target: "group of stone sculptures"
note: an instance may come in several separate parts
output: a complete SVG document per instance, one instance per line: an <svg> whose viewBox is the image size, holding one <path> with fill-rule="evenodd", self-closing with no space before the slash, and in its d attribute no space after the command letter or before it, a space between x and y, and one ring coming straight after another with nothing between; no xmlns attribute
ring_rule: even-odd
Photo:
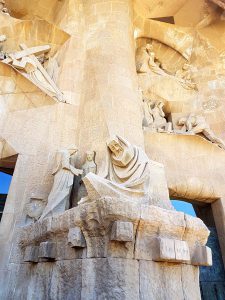
<svg viewBox="0 0 225 300"><path fill-rule="evenodd" d="M171 77L176 80L179 84L181 84L183 88L187 89L196 90L197 88L196 84L193 80L192 75L191 66L189 63L185 63L182 68L181 70L176 71L176 73L174 74L169 73L164 67L163 65L155 55L155 53L151 44L147 44L147 45L139 47L136 52L136 67L137 73L154 73L158 75L164 76Z"/></svg>
<svg viewBox="0 0 225 300"><path fill-rule="evenodd" d="M104 197L113 197L136 201L141 200L148 200L150 187L150 170L149 159L142 149L136 146L131 144L126 140L117 135L107 142L107 158L104 170L99 171L97 176L97 166L95 162L95 151L88 151L86 154L86 160L81 169L78 169L74 166L73 159L78 150L75 146L68 149L59 151L56 158L56 164L52 174L54 176L53 185L47 201L41 201L34 203L31 202L27 204L26 211L27 215L35 221L43 219L63 212L69 208L69 203L75 175L81 177L81 183L85 185L87 192L87 196L81 199L78 204L84 203Z"/></svg>
<svg viewBox="0 0 225 300"><path fill-rule="evenodd" d="M50 193L47 200L45 199L37 198L32 196L30 202L26 206L26 211L27 215L35 221L42 219L46 217L51 216L69 209L70 201L70 197L74 181L74 177L77 176L85 177L89 172L96 173L97 171L97 166L94 160L95 158L95 151L90 151L86 152L86 162L82 165L82 169L78 169L74 167L74 163L76 154L79 150L74 146L67 149L61 150L57 152L55 162L55 166L52 174L54 177L53 185ZM82 186L83 182L81 179L80 183Z"/></svg>
<svg viewBox="0 0 225 300"><path fill-rule="evenodd" d="M110 197L120 199L127 201L140 201L147 204L151 199L150 192L150 160L141 148L131 144L126 140L119 136L115 136L107 141L107 156L104 168L97 173L97 166L95 162L95 151L90 151L86 152L86 160L81 169L77 169L74 162L78 149L74 146L67 149L58 151L56 156L55 165L52 174L54 176L53 185L49 194L48 199L35 199L26 205L26 214L35 221L56 215L65 211L70 208L70 199L75 177L80 178L80 182L81 188L85 188L86 192L86 196L82 197L78 203L80 205L98 199ZM192 114L189 116L178 119L178 125L182 126L182 133L194 134L202 133L207 139L225 149L223 141L216 137L207 124L204 117Z"/></svg>
<svg viewBox="0 0 225 300"><path fill-rule="evenodd" d="M186 135L200 134L213 143L214 143L225 150L225 143L219 138L215 134L210 128L205 118L202 114L198 114L192 113L188 116L182 117L175 124L167 119L164 110L164 102L157 100L154 101L148 97L147 98L143 91L143 128L144 128L153 132L162 132L178 134L188 134ZM184 64L181 70L177 70L175 74L169 73L156 56L152 44L147 44L136 49L136 69L138 74L149 74L154 73L161 76L168 76L173 78L186 89L197 90L197 86L192 77L192 66L188 63Z"/></svg>
<svg viewBox="0 0 225 300"><path fill-rule="evenodd" d="M162 101L154 101L146 99L144 99L143 102L144 114L143 123L143 127L147 127L148 128L152 131L161 132L172 132L172 123L167 121L165 117L165 114L163 110L164 104Z"/></svg>
<svg viewBox="0 0 225 300"><path fill-rule="evenodd" d="M192 113L188 116L183 117L179 118L176 125L181 129L174 129L171 122L167 121L165 114L163 110L164 104L162 101L155 101L144 99L143 102L144 117L143 118L143 127L153 132L162 132L178 134L186 134L188 135L201 134L207 139L213 143L217 144L220 148L225 149L225 144L222 139L218 138L215 134L210 128L204 116L200 114L196 114Z"/></svg>

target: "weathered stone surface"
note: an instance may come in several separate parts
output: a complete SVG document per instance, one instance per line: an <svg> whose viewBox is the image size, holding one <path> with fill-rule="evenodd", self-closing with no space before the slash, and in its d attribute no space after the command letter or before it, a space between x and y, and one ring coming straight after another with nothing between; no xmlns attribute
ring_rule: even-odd
<svg viewBox="0 0 225 300"><path fill-rule="evenodd" d="M210 248L206 246L204 246L196 245L192 254L191 261L191 262L193 265L202 266L211 266L212 264L212 252Z"/></svg>
<svg viewBox="0 0 225 300"><path fill-rule="evenodd" d="M24 262L38 262L39 248L38 246L28 246L25 248L24 255Z"/></svg>
<svg viewBox="0 0 225 300"><path fill-rule="evenodd" d="M89 259L83 260L82 271L82 299L92 300L103 299L131 299L135 300L139 299L139 270L138 261L128 259L114 258L101 258L97 259Z"/></svg>
<svg viewBox="0 0 225 300"><path fill-rule="evenodd" d="M133 225L133 223L129 222L127 222L115 221L112 226L110 239L113 241L128 242L132 242L134 238Z"/></svg>
<svg viewBox="0 0 225 300"><path fill-rule="evenodd" d="M181 271L182 279L181 277L183 292L184 296L182 297L185 299L201 299L200 291L199 286L200 285L199 280L199 269L200 268L185 264L182 264L181 267Z"/></svg>
<svg viewBox="0 0 225 300"><path fill-rule="evenodd" d="M86 247L86 243L82 232L80 228L78 227L74 227L76 228L70 228L68 234L68 243L70 247L80 248L84 248Z"/></svg>
<svg viewBox="0 0 225 300"><path fill-rule="evenodd" d="M82 286L82 260L78 259L79 260L73 260L56 262L53 268L51 282L51 284L48 295L49 299L72 299L79 300L83 298L81 298Z"/></svg>
<svg viewBox="0 0 225 300"><path fill-rule="evenodd" d="M186 241L175 240L174 242L175 250L175 255L176 261L185 262L189 262L191 260L190 255L189 247Z"/></svg>
<svg viewBox="0 0 225 300"><path fill-rule="evenodd" d="M56 243L46 241L48 242L42 242L39 247L39 251L38 256L40 259L49 260L55 260L56 256Z"/></svg>
<svg viewBox="0 0 225 300"><path fill-rule="evenodd" d="M157 299L158 300L164 299L173 300L177 300L184 299L181 275L181 265L162 263L147 261L140 260L139 264L140 280L140 299L143 300L151 299L153 300ZM201 298L195 297L194 299L200 299ZM189 297L185 299L193 299ZM176 282L176 284L173 283Z"/></svg>
<svg viewBox="0 0 225 300"><path fill-rule="evenodd" d="M153 260L156 261L175 261L176 259L175 245L175 241L173 239L161 238L156 238L155 241L156 245L155 247L155 251L153 255Z"/></svg>

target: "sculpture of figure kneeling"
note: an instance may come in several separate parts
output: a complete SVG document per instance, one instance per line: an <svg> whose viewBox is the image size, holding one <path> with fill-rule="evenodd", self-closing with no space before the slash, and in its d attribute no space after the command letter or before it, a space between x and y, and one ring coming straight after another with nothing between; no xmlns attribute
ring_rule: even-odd
<svg viewBox="0 0 225 300"><path fill-rule="evenodd" d="M74 176L82 175L83 171L75 168L71 163L71 159L74 154L78 151L75 147L69 148L71 149L62 150L57 153L57 162L56 167L52 173L54 175L54 179L53 186L50 193L48 197L48 202L40 218L40 220L47 217L61 213L68 209L69 209L69 201L74 179Z"/></svg>
<svg viewBox="0 0 225 300"><path fill-rule="evenodd" d="M150 172L149 159L142 149L136 146L132 145L127 141L118 136L113 137L107 143L108 153L108 157L105 170L101 176L89 172L83 179L86 188L89 196L84 198L78 204L104 197L112 197L124 199L141 199L145 200L148 199L149 192Z"/></svg>

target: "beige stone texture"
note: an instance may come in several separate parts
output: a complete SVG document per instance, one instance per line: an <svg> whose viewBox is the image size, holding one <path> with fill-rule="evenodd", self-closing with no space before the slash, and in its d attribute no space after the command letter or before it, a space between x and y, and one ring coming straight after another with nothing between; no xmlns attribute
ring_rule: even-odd
<svg viewBox="0 0 225 300"><path fill-rule="evenodd" d="M19 229L17 243L18 247L17 251L18 255L17 260L12 263L13 269L8 274L13 282L14 287L10 292L4 289L6 299L15 298L41 299L46 297L60 299L70 297L76 297L73 299L100 299L104 298L127 299L169 299L200 299L197 276L198 276L198 268L192 265L182 251L182 258L180 249L188 249L192 245L184 233L188 228L188 223L185 219L183 213L167 210L154 206L145 206L117 199L100 199L88 204L83 204L67 211L60 215L42 220ZM201 220L193 218L194 224L192 237L197 246L203 248L208 235L208 230ZM71 251L61 251L67 247L68 237L74 229L76 225L76 231L82 230L86 243L87 251L83 248L72 248L68 246ZM148 249L158 251L158 257L164 262L154 262L156 255L152 257L142 256L137 252L141 244L147 248L143 253L146 254ZM194 265L206 264L196 252L192 256L195 260ZM148 240L155 242L156 238L160 243L162 248L152 247ZM120 233L119 239L115 240L115 224ZM127 233L133 227L133 238L128 240ZM204 238L200 241L196 240L199 235ZM38 247L38 262L36 252Z"/></svg>
<svg viewBox="0 0 225 300"><path fill-rule="evenodd" d="M198 276L200 264L210 265L210 253L205 246L209 233L202 221L171 209L170 199L181 199L192 203L211 204L224 262L225 264L225 207L224 174L225 152L200 134L195 135L178 133L151 132L142 128L142 98L163 102L166 121L175 124L177 119L191 113L202 114L215 135L225 143L224 84L225 66L224 1L182 0L163 1L157 0L69 0L65 1L49 0L6 0L5 6L10 14L0 12L0 35L7 35L1 51L7 54L20 51L20 43L30 48L47 45L51 48L43 65L54 83L65 97L67 103L59 103L18 71L0 60L0 137L4 145L0 152L0 171L9 167L13 176L0 227L0 299L139 299L200 299ZM151 205L114 198L110 196L82 204L57 216L33 223L26 215L26 208L33 196L47 199L53 184L52 170L55 153L74 144L79 148L76 165L78 169L84 164L87 151L95 151L97 171L104 167L106 154L106 140L113 135L119 135L127 139L130 143L141 147L150 160L150 185ZM151 44L160 73L137 74L135 63L135 50L147 43ZM55 243L55 262L29 262L37 260L34 248L45 242ZM156 239L173 244L174 252L170 259L163 262L154 261ZM187 62L191 67L191 81L196 85L196 89L189 89L175 77ZM112 225L116 222L133 224L133 241L129 228L115 240L111 240ZM78 231L68 237L69 230L77 227ZM76 190L80 187L80 178L74 184ZM191 258L189 262L188 250Z"/></svg>

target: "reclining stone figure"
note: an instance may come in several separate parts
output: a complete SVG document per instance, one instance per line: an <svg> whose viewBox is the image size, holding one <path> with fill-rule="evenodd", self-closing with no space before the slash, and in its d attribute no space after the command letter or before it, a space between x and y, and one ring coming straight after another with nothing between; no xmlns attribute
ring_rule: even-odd
<svg viewBox="0 0 225 300"><path fill-rule="evenodd" d="M178 125L183 126L183 131L188 133L191 134L203 134L207 139L213 143L217 144L220 148L225 149L225 144L222 139L218 138L210 128L204 116L200 115L196 115L192 113L192 114L189 115L189 117L182 117L182 118L178 120Z"/></svg>

